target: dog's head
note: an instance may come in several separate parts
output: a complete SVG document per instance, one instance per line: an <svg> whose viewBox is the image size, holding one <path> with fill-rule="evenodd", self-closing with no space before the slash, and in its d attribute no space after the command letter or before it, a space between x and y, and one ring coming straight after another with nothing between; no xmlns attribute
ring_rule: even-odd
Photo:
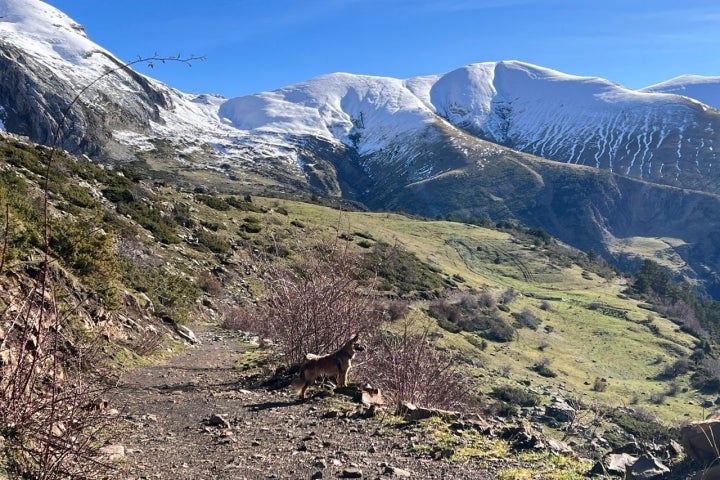
<svg viewBox="0 0 720 480"><path fill-rule="evenodd" d="M359 351L363 351L365 350L365 346L359 341L359 334L355 334L350 340L348 343L349 348L354 352Z"/></svg>

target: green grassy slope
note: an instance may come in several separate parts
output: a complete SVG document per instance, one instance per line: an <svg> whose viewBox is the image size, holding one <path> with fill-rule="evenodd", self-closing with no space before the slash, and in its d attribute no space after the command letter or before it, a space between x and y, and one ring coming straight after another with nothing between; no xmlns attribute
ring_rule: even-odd
<svg viewBox="0 0 720 480"><path fill-rule="evenodd" d="M434 292L402 292L411 303L411 314L437 331L438 346L458 354L479 383L479 392L487 395L499 384L507 383L540 394L547 400L557 395L580 402L584 408L630 406L669 425L704 418L703 400L715 400L689 388L689 372L670 382L652 379L676 359L688 357L697 339L681 331L673 322L641 307L642 302L624 295L627 279L588 259L587 255L519 229L498 230L454 222L424 220L391 213L342 211L319 205L283 199L255 197L251 200L238 195L205 195L175 185L170 175L155 182L147 173L129 170L120 173L64 157L57 163L57 179L51 186L51 214L64 225L91 224L94 228L67 232L65 241L52 243L61 265L87 285L96 286L101 272L105 289L99 297L107 310L122 312L128 305L127 294L147 296L153 302L156 315L168 315L180 322L200 316L217 321L227 311L244 302L255 301L262 293L256 259L259 254L269 255L273 261L286 262L305 247L335 238L360 252L371 252L376 245L400 246L441 279L430 286ZM434 298L441 296L451 303L466 293L484 292L499 299L509 291L516 292L497 314L511 324L521 315L530 315L538 321L535 329L520 327L511 342L484 341L473 332L451 332L441 327L427 312ZM2 147L3 169L22 177L34 194L16 198L10 188L0 191L0 202L13 204L12 224L28 234L18 238L11 268L40 246L37 236L40 225L37 216L20 214L39 202L22 202L39 194L42 149L10 142ZM531 368L544 363L556 376L544 377ZM94 245L110 258L85 259ZM592 388L599 377L608 380L603 392ZM88 240L101 231L104 236L95 243Z"/></svg>

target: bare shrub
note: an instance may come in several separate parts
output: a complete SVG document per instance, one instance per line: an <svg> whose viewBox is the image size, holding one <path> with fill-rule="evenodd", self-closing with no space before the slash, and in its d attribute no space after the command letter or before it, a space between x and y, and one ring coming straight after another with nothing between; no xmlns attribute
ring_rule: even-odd
<svg viewBox="0 0 720 480"><path fill-rule="evenodd" d="M111 468L98 459L99 438L107 435L114 420L96 406L102 404L107 387L87 371L87 366L96 364L97 357L93 342L84 346L75 339L70 339L60 326L63 322L53 295L46 283L47 277L42 274L38 282L28 291L23 293L18 290L7 292L2 296L3 309L0 313L0 435L3 440L0 452L5 458L10 478L52 479L61 478L89 479L100 478Z"/></svg>
<svg viewBox="0 0 720 480"><path fill-rule="evenodd" d="M410 308L408 302L403 300L392 300L387 303L385 307L389 317L389 321L395 321L404 318L409 314Z"/></svg>
<svg viewBox="0 0 720 480"><path fill-rule="evenodd" d="M473 405L471 396L472 382L454 367L456 363L453 357L435 348L429 340L429 328L418 329L411 318L401 322L401 332L380 331L373 338L367 349L371 352L364 364L358 366L358 375L383 391L396 406L407 402L427 407L451 409L467 409Z"/></svg>
<svg viewBox="0 0 720 480"><path fill-rule="evenodd" d="M663 393L667 396L673 397L675 396L680 392L681 388L678 382L676 381L672 381L668 386L666 391Z"/></svg>
<svg viewBox="0 0 720 480"><path fill-rule="evenodd" d="M691 367L691 364L689 359L682 358L677 360L671 365L666 365L660 373L656 375L656 379L661 380L665 380L674 379L690 371Z"/></svg>
<svg viewBox="0 0 720 480"><path fill-rule="evenodd" d="M551 360L548 358L542 358L535 363L530 369L534 371L540 375L547 378L552 378L557 376L557 373L550 368Z"/></svg>
<svg viewBox="0 0 720 480"><path fill-rule="evenodd" d="M222 296L225 291L221 280L209 272L201 272L198 279L201 287L204 292L213 297L217 298Z"/></svg>
<svg viewBox="0 0 720 480"><path fill-rule="evenodd" d="M593 384L592 390L598 392L603 392L607 390L608 384L607 380L605 378L597 377L596 377Z"/></svg>
<svg viewBox="0 0 720 480"><path fill-rule="evenodd" d="M525 327L536 331L542 321L528 308L524 308L521 312L517 314L513 314L513 316L521 327Z"/></svg>
<svg viewBox="0 0 720 480"><path fill-rule="evenodd" d="M664 392L655 392L657 393L653 393L649 396L648 401L652 404L657 405L661 405L665 402L666 398L666 393Z"/></svg>
<svg viewBox="0 0 720 480"><path fill-rule="evenodd" d="M235 313L243 313L244 319L233 320L242 329L273 339L279 346L280 352L289 364L301 362L307 353L327 353L336 349L356 333L370 333L376 330L386 315L367 285L362 285L358 280L361 268L361 258L346 250L333 244L316 246L302 253L299 259L291 265L269 264L263 265L265 291L264 300L256 307L249 307Z"/></svg>
<svg viewBox="0 0 720 480"><path fill-rule="evenodd" d="M496 314L489 317L491 321L488 329L482 332L481 335L486 339L498 342L511 342L515 336L516 332L515 328L509 324L499 315Z"/></svg>
<svg viewBox="0 0 720 480"><path fill-rule="evenodd" d="M77 221L57 224L49 213L50 187L57 149L61 136L72 132L73 126L67 124L70 109L88 89L105 77L139 62L174 61L185 63L198 58L162 57L154 56L129 62L106 71L84 86L64 109L54 128L51 147L41 161L43 193L35 205L42 228L42 246L43 260L40 265L27 265L24 274L13 273L16 279L33 277L26 285L19 279L17 288L0 287L0 457L3 457L5 472L9 477L36 480L108 478L109 466L103 462L99 454L101 440L110 436L112 419L99 407L106 402L101 398L107 390L106 385L87 368L97 361L98 344L82 345L82 337L73 337L69 320L78 306L69 304L68 298L73 298L78 292L61 292L53 276L58 272L50 268L58 258L51 258L52 252L66 260L70 255L71 266L81 274L92 274L96 282L95 292L107 306L113 302L112 274L114 269L111 253L112 237L108 235L92 235L100 232L94 227ZM6 273L11 228L10 211L6 202L2 252L0 256L0 272ZM72 242L76 232L67 229L80 229L80 242ZM51 227L64 235L52 237ZM65 297L61 304L56 300L61 294Z"/></svg>
<svg viewBox="0 0 720 480"><path fill-rule="evenodd" d="M514 288L510 287L501 293L500 297L504 305L505 304L509 304L517 298L518 294L518 293Z"/></svg>
<svg viewBox="0 0 720 480"><path fill-rule="evenodd" d="M479 306L484 309L493 310L496 308L496 300L494 296L488 291L484 290L477 295L476 300Z"/></svg>

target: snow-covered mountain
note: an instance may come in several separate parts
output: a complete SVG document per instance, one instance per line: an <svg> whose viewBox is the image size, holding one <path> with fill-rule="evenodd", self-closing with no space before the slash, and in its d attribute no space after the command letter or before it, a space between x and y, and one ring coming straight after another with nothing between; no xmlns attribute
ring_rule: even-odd
<svg viewBox="0 0 720 480"><path fill-rule="evenodd" d="M441 124L496 143L552 160L595 167L656 182L720 192L720 163L716 158L720 116L713 107L720 102L719 78L683 77L636 92L603 79L575 76L516 61L476 63L445 74L403 80L338 73L321 76L300 84L228 100L206 95L188 95L124 68L104 77L79 99L77 108L72 110L62 145L98 154L111 140L122 146L151 150L153 140L164 137L184 153L203 152L202 161L250 165L258 158L282 159L288 168L302 169L305 140L313 138L372 160L406 162L402 155L386 153L425 137ZM84 28L56 9L38 0L0 0L0 120L6 128L49 144L52 130L65 105L83 88L111 69L117 69L123 62L87 38ZM425 164L428 178L444 169ZM112 149L114 156L125 150Z"/></svg>
<svg viewBox="0 0 720 480"><path fill-rule="evenodd" d="M665 93L681 95L691 98L716 109L720 109L720 77L715 76L683 75L667 81L641 89L640 92L657 93Z"/></svg>
<svg viewBox="0 0 720 480"><path fill-rule="evenodd" d="M227 177L225 188L231 191L301 192L348 198L377 209L400 209L424 215L517 220L543 229L576 246L608 253L625 238L650 236L673 239L668 242L685 261L691 276L711 278L720 294L720 250L713 238L720 238L720 161L716 158L720 131L720 78L682 77L635 92L604 79L575 76L517 61L489 62L464 66L448 73L405 79L333 73L273 91L229 99L211 95L185 93L124 67L124 62L88 39L83 28L63 13L39 0L0 0L0 128L46 144L53 143L53 133L67 111L58 143L70 151L87 153L102 162L139 159L159 166L173 164L173 168L208 169ZM682 187L693 192L663 187L658 184Z"/></svg>
<svg viewBox="0 0 720 480"><path fill-rule="evenodd" d="M170 107L169 99L147 79L128 69L120 69L114 75L97 79L106 72L124 65L110 53L87 38L83 27L52 6L33 0L1 0L0 5L0 121L5 129L47 144L52 143L54 134L62 115L77 94L85 87L96 82L68 112L60 143L69 149L98 154L108 138L112 129L127 126L138 128L146 127L150 121L159 119L159 109Z"/></svg>

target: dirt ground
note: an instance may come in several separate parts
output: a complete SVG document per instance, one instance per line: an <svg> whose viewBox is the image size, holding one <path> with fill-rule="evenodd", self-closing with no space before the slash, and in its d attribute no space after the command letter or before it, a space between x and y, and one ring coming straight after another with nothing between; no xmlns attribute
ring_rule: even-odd
<svg viewBox="0 0 720 480"><path fill-rule="evenodd" d="M316 395L301 403L289 389L271 389L254 387L237 364L244 350L231 333L215 328L208 328L196 332L202 343L191 348L161 364L138 368L125 374L111 399L112 407L119 409L125 427L116 442L125 455L120 461L123 479L282 479L357 478L475 479L495 478L493 471L503 465L481 466L477 463L435 460L413 448L421 435L412 428L404 429L384 425L381 414L368 419L346 413L358 408L349 398L339 395L331 397ZM331 401L338 408L327 408Z"/></svg>

